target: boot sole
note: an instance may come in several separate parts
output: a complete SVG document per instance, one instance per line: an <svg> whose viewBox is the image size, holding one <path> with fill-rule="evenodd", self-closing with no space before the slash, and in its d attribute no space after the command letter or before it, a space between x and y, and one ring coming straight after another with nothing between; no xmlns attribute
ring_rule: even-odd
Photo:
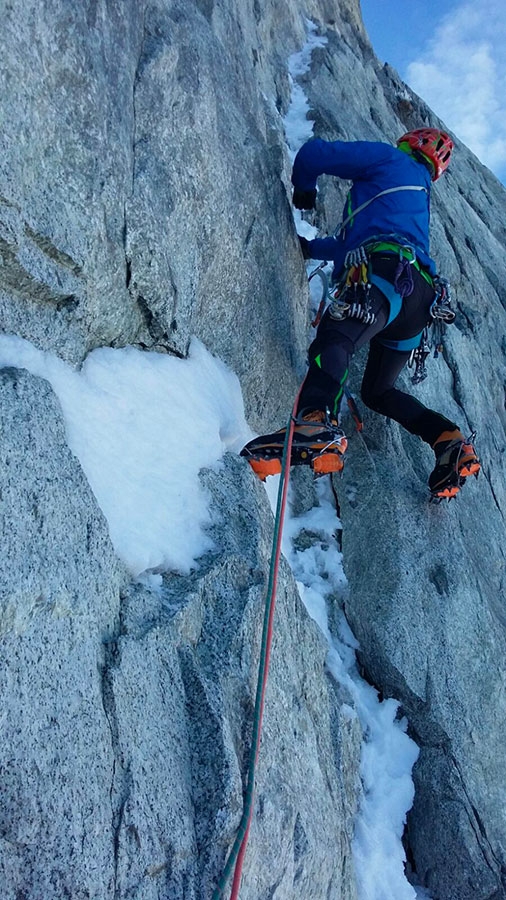
<svg viewBox="0 0 506 900"><path fill-rule="evenodd" d="M480 463L475 457L472 461L464 465L459 469L458 476L458 484L448 485L431 491L431 500L438 502L442 500L450 500L455 498L460 492L467 478L473 475L477 478L481 467Z"/></svg>
<svg viewBox="0 0 506 900"><path fill-rule="evenodd" d="M311 459L307 453L307 459L303 459L304 453L297 462L292 461L292 465L309 465L316 475L329 475L333 472L342 472L344 468L344 459L340 453L324 453ZM263 482L270 475L281 475L281 459L247 459L256 476Z"/></svg>
<svg viewBox="0 0 506 900"><path fill-rule="evenodd" d="M431 500L438 502L445 499L451 500L455 498L460 491L465 482L465 479L473 475L477 478L481 467L481 465L472 444L462 444L461 450L461 454L457 461L455 469L441 485L431 490Z"/></svg>
<svg viewBox="0 0 506 900"><path fill-rule="evenodd" d="M449 501L455 498L460 492L460 486L455 486L449 487L431 493L430 501L438 503L444 500L448 500Z"/></svg>
<svg viewBox="0 0 506 900"><path fill-rule="evenodd" d="M324 453L305 448L296 448L292 451L291 466L302 465L309 465L312 469L316 476L340 472L344 469L344 460L343 455L347 445L346 439L342 439L341 443L335 450L329 449ZM263 481L270 475L279 475L282 470L282 458L278 455L269 457L252 456L247 457L247 461L257 476Z"/></svg>

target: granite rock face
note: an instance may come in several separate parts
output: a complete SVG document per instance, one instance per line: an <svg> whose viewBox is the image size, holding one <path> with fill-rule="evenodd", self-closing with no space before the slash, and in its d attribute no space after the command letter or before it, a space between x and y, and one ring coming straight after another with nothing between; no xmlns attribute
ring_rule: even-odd
<svg viewBox="0 0 506 900"><path fill-rule="evenodd" d="M78 364L94 346L132 344L185 355L193 333L234 368L252 398L260 367L265 380L293 393L305 348L306 292L283 174L283 142L276 102L281 106L288 96L286 52L270 46L270 33L284 18L281 8L235 11L235 4L170 2L86 2L78 6L64 1L8 5L3 22L2 107L3 123L0 158L0 326ZM293 10L289 43L294 51L304 42L304 19ZM269 415L279 415L283 407L272 390L255 415L268 403Z"/></svg>
<svg viewBox="0 0 506 900"><path fill-rule="evenodd" d="M117 759L118 799L123 801L118 821L118 888L121 895L211 898L238 827L242 809L242 779L246 770L272 522L265 494L235 457L228 457L225 471L204 473L217 522L211 531L216 550L203 559L198 571L187 577L164 576L162 592L155 594L134 588L125 601L110 682L118 730ZM284 564L278 598L276 633L257 784L256 810L241 891L245 897L310 895L315 884L319 895L356 900L350 848L357 797L357 764L361 736L357 721L348 719L341 710L342 697L325 670L326 647L318 631L301 606L289 569Z"/></svg>
<svg viewBox="0 0 506 900"><path fill-rule="evenodd" d="M111 546L106 525L78 463L66 445L59 405L47 383L15 368L0 370L0 493L2 508L1 596L0 600L2 705L0 756L2 803L0 881L4 897L100 896L102 874L107 873L105 887L112 881L114 848L109 835L111 816L109 789L114 762L110 730L103 702L102 675L106 646L118 627L121 589L128 579ZM71 860L82 859L83 866L72 866Z"/></svg>
<svg viewBox="0 0 506 900"><path fill-rule="evenodd" d="M215 507L214 548L190 577L165 576L162 590L154 592L130 583L110 544L106 525L77 462L66 446L59 406L46 382L14 368L0 371L1 471L3 550L1 563L2 701L0 764L2 790L0 880L3 898L110 898L212 897L240 819L272 529L272 518L265 492L237 457L230 457L223 472L207 473L206 482ZM350 847L358 799L358 763L361 735L357 720L341 713L342 695L325 670L326 644L302 607L287 564L281 572L274 657L257 784L257 813L252 831L244 895L252 899L275 889L278 896L308 895L315 883L321 895L356 900Z"/></svg>
<svg viewBox="0 0 506 900"><path fill-rule="evenodd" d="M393 140L405 129L438 122L425 104L373 55L355 0L237 4L229 0L90 0L75 5L65 0L11 0L2 14L0 173L0 328L77 365L95 346L137 346L184 356L193 333L235 370L242 383L249 422L258 429L284 424L302 373L307 342L307 285L289 208L289 168L282 123L290 98L288 56L305 45L308 15L326 38L301 83L310 100L316 134L327 138ZM188 578L165 572L159 593L130 582L109 541L106 524L76 459L68 449L58 404L46 382L13 369L0 371L0 500L2 543L0 614L2 696L0 882L6 900L205 898L211 896L240 819L272 520L264 491L232 456L221 473L203 473L213 501L215 549ZM363 437L351 435L347 468L339 485L349 592L346 607L367 676L387 695L400 699L421 752L415 771L416 794L406 836L413 874L437 900L501 900L506 897L506 754L503 737L505 673L505 574L506 193L497 180L458 141L454 163L433 191L433 253L456 291L459 318L448 334L445 355L416 390L420 399L477 433L484 471L453 505L428 507L426 481L432 462L430 450L395 425L368 414ZM325 647L300 603L290 571L283 565L254 818L241 897L357 899L349 848L356 809L360 738L356 721L342 714L343 697L325 671ZM316 219L322 231L335 227L346 185L322 177ZM358 392L362 359L357 360L350 385Z"/></svg>

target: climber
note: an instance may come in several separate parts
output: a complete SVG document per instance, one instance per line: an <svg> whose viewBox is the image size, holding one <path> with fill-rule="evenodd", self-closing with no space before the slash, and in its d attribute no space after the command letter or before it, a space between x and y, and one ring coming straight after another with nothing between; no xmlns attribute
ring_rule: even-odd
<svg viewBox="0 0 506 900"><path fill-rule="evenodd" d="M436 266L429 254L429 209L431 182L437 180L448 167L454 143L446 133L434 128L421 128L402 135L396 147L381 142L348 142L313 139L304 144L295 157L292 174L294 207L305 210L315 208L317 178L324 173L352 181L341 225L332 237L309 240L299 236L304 258L334 261L335 298L323 315L309 353L309 368L300 393L295 418L291 464L309 463L316 473L342 470L347 442L338 422L339 411L352 355L368 342L369 352L360 392L366 406L394 420L432 446L436 459L428 484L433 499L456 497L466 478L481 468L471 438L466 438L457 424L395 387L396 379L421 341L437 296ZM286 427L250 441L241 452L261 478L280 471Z"/></svg>

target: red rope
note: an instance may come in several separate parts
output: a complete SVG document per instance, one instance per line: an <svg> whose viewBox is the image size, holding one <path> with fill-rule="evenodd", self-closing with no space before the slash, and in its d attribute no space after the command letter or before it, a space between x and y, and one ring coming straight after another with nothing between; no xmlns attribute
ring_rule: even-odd
<svg viewBox="0 0 506 900"><path fill-rule="evenodd" d="M249 807L246 824L235 864L230 900L237 900L241 880L242 870L253 813L253 803L255 770L260 748L262 726L273 633L273 625L278 578L284 517L286 509L290 467L291 452L296 411L302 386L295 399L287 431L283 455L283 462L278 497L273 545L273 553L271 557L271 575L269 588L266 599L269 609L267 620L264 626L259 677L256 700L256 732L250 754L250 763L248 783ZM262 660L264 665L262 673Z"/></svg>

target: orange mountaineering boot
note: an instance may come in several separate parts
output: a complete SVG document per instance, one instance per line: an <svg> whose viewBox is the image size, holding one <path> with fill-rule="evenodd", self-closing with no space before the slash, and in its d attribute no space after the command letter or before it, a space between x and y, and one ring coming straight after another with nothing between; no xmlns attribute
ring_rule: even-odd
<svg viewBox="0 0 506 900"><path fill-rule="evenodd" d="M439 502L445 499L451 500L459 493L467 477L473 475L478 476L481 466L473 444L476 435L474 431L467 440L459 429L443 432L433 446L436 457L436 464L429 478L429 488L432 500Z"/></svg>
<svg viewBox="0 0 506 900"><path fill-rule="evenodd" d="M344 466L344 454L347 447L347 440L335 419L330 418L326 412L318 410L306 412L295 419L293 434L290 465L310 465L316 475L321 475L342 470ZM241 455L246 458L257 475L264 481L267 475L280 474L286 434L286 426L275 432L255 438L242 449Z"/></svg>

